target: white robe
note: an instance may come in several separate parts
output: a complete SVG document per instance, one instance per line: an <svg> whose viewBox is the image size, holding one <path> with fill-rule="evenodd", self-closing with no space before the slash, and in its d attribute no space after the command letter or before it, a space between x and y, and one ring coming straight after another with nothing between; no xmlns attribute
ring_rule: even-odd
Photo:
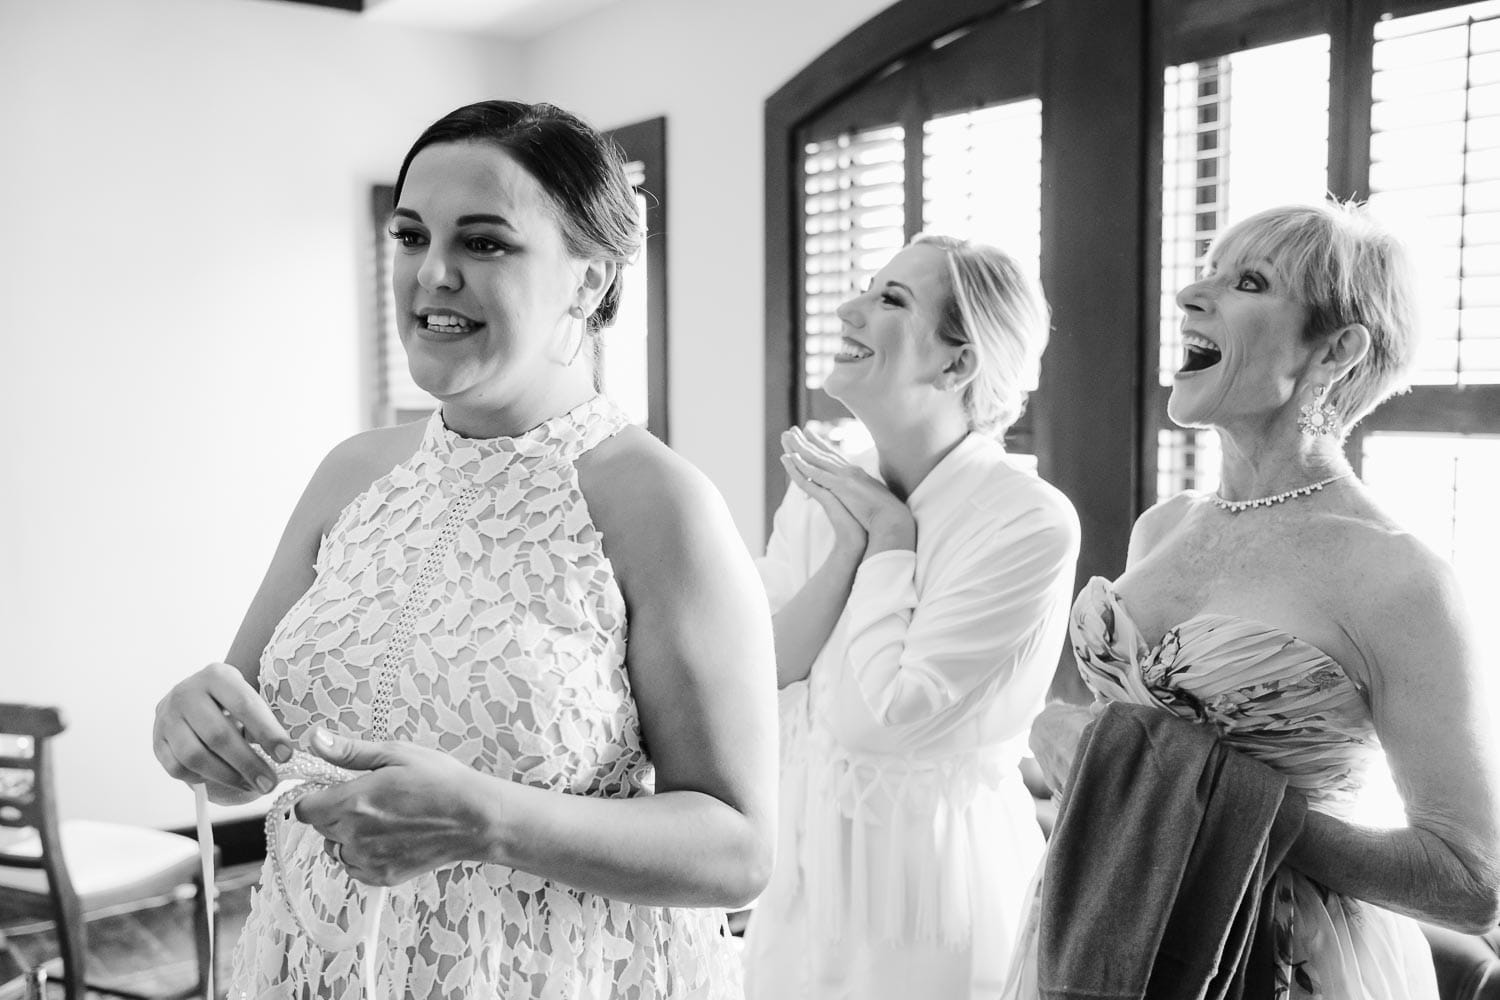
<svg viewBox="0 0 1500 1000"><path fill-rule="evenodd" d="M917 550L880 552L860 565L848 602L807 678L781 691L782 739L781 817L776 869L751 918L745 949L750 1000L813 998L971 998L997 993L1005 974L1026 888L1044 848L1032 801L1016 769L1063 647L1079 541L1078 519L1068 500L984 435L971 434L924 479L908 501L917 522ZM761 570L773 611L785 606L821 565L833 544L832 525L816 503L793 487L779 509Z"/></svg>

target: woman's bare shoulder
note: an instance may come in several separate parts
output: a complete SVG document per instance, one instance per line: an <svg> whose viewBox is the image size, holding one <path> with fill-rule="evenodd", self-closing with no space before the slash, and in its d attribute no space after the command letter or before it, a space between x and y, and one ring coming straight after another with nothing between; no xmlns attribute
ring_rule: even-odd
<svg viewBox="0 0 1500 1000"><path fill-rule="evenodd" d="M1373 671L1407 667L1413 658L1427 659L1411 646L1426 641L1434 649L1463 646L1469 627L1466 601L1451 563L1412 533L1379 512L1360 512L1358 516L1342 517L1331 523L1321 546L1309 545L1309 549L1319 549L1328 563L1338 568L1330 589L1350 622ZM1445 656L1446 662L1427 666L1440 672L1465 666Z"/></svg>
<svg viewBox="0 0 1500 1000"><path fill-rule="evenodd" d="M1440 597L1451 592L1456 595L1457 581L1451 563L1414 534L1391 522L1347 519L1341 524L1335 537L1329 539L1341 555L1346 578L1353 592L1362 592L1370 598L1360 603L1377 613L1380 603L1404 603L1417 593Z"/></svg>
<svg viewBox="0 0 1500 1000"><path fill-rule="evenodd" d="M326 530L342 509L393 468L410 458L420 445L425 429L425 420L364 431L343 440L329 451L314 474L305 494L309 514Z"/></svg>
<svg viewBox="0 0 1500 1000"><path fill-rule="evenodd" d="M603 534L612 559L622 553L628 558L652 558L670 551L697 549L706 540L737 536L722 497L703 472L640 427L628 427L595 447L579 461L579 483L592 517Z"/></svg>
<svg viewBox="0 0 1500 1000"><path fill-rule="evenodd" d="M670 512L719 498L717 492L702 472L641 427L629 426L593 448L579 463L581 483L591 507L603 506L628 514L659 510L663 504Z"/></svg>
<svg viewBox="0 0 1500 1000"><path fill-rule="evenodd" d="M1145 557L1158 546L1161 541L1180 525L1191 511L1207 502L1205 494L1194 491L1185 491L1158 502L1140 515L1132 527L1127 558L1127 565L1133 565Z"/></svg>

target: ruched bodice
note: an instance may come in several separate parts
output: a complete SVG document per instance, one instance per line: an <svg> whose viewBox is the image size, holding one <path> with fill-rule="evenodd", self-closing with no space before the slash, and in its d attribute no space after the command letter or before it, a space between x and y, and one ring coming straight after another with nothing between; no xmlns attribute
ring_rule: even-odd
<svg viewBox="0 0 1500 1000"><path fill-rule="evenodd" d="M1083 679L1094 692L1107 700L1156 705L1192 721L1213 726L1227 745L1274 767L1320 811L1342 815L1354 805L1380 752L1366 695L1339 664L1320 649L1276 627L1250 619L1218 613L1200 613L1167 630L1160 642L1148 643L1108 580L1092 578L1075 601L1069 623L1071 644Z"/></svg>
<svg viewBox="0 0 1500 1000"><path fill-rule="evenodd" d="M401 740L440 750L487 775L556 791L611 799L650 794L653 777L626 668L627 608L578 482L577 460L628 423L616 406L600 396L519 436L476 440L458 436L434 413L417 452L373 483L341 512L317 553L314 583L279 623L262 657L261 690L294 741L301 743L313 725L356 738ZM718 911L638 906L598 896L500 865L464 862L392 886L380 929L376 996L393 998L508 997L714 998L738 993L738 969ZM235 997L361 997L357 956L352 951L324 952L302 933L275 887L256 894L235 961ZM285 857L286 891L304 895L320 920L341 926L346 901L366 896L327 855L314 830L296 825Z"/></svg>
<svg viewBox="0 0 1500 1000"><path fill-rule="evenodd" d="M1102 699L1155 706L1198 724L1212 726L1226 746L1275 768L1318 812L1344 816L1354 808L1382 755L1366 693L1330 655L1285 630L1254 619L1213 612L1199 613L1172 627L1156 643L1148 642L1110 582L1095 576L1075 599L1068 628L1079 671L1087 685ZM1275 1000L1437 1000L1430 952L1414 920L1334 892L1285 865L1272 874L1266 892ZM1003 1000L1035 1000L1040 994L1036 960L1043 876L1040 870L1033 884L1033 898Z"/></svg>

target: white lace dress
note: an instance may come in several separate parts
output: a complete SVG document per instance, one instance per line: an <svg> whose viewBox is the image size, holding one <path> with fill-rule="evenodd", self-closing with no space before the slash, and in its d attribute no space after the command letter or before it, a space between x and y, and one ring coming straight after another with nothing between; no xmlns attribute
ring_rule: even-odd
<svg viewBox="0 0 1500 1000"><path fill-rule="evenodd" d="M597 398L518 437L480 440L460 438L433 415L419 450L347 505L318 551L315 582L280 622L261 659L261 691L298 745L314 725L357 738L403 740L440 750L483 772L559 792L616 798L651 794L652 774L624 662L626 607L578 484L576 459L627 424L613 403ZM740 994L738 965L720 911L642 906L615 901L501 865L466 862L447 866L392 888L381 916L374 996L394 998L722 998ZM268 864L234 957L231 997L362 998L358 947L326 954L300 932ZM328 858L315 831L295 823L284 880L322 922L347 927L346 900L373 897Z"/></svg>

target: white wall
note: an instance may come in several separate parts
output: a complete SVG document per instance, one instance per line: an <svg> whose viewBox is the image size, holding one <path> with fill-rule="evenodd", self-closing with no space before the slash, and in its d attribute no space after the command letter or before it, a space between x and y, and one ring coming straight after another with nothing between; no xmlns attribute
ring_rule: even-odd
<svg viewBox="0 0 1500 1000"><path fill-rule="evenodd" d="M708 473L724 494L746 542L757 552L763 544L764 284L764 107L766 98L834 43L892 3L886 0L623 0L525 46L527 99L557 103L606 128L665 114L668 150L670 419L672 446Z"/></svg>
<svg viewBox="0 0 1500 1000"><path fill-rule="evenodd" d="M359 373L370 182L392 179L407 145L428 122L462 103L515 90L520 70L511 46L369 23L343 12L265 0L0 0L0 350L0 698L61 704L72 727L59 743L64 814L177 826L191 822L191 797L158 771L150 749L151 709L174 679L224 653L294 501L322 453L362 425Z"/></svg>
<svg viewBox="0 0 1500 1000"><path fill-rule="evenodd" d="M0 0L0 411L0 698L61 704L72 727L58 744L64 814L172 826L191 822L191 798L157 769L149 745L154 702L183 674L223 654L300 489L323 452L363 424L360 341L367 326L367 186L392 177L406 146L430 120L464 102L501 95L557 102L608 128L665 113L669 148L672 443L720 486L749 546L762 543L763 287L763 105L767 95L889 0L626 0L524 46L371 23L343 12L265 0Z"/></svg>

